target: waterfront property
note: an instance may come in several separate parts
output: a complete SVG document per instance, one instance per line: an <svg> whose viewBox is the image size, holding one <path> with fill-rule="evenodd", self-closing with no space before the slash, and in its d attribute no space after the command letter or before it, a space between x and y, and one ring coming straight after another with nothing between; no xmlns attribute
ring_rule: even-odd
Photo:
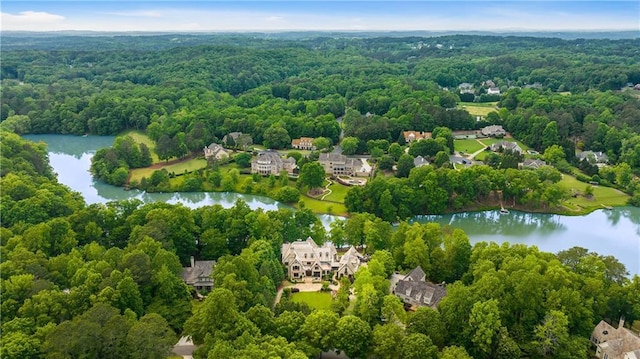
<svg viewBox="0 0 640 359"><path fill-rule="evenodd" d="M282 246L282 262L287 269L287 277L293 280L302 280L308 277L315 279L319 279L323 276L329 275L334 270L338 278L345 276L352 278L359 267L361 262L361 256L353 246L338 260L337 251L335 247L332 243L326 243L322 246L318 246L310 237L305 240L300 240L290 243L284 243Z"/></svg>
<svg viewBox="0 0 640 359"><path fill-rule="evenodd" d="M437 305L444 296L446 296L446 289L444 284L436 284L426 281L426 275L420 266L418 266L411 271L402 279L398 281L392 291L396 295L407 305L411 306L413 308L421 306L427 306L435 309Z"/></svg>
<svg viewBox="0 0 640 359"><path fill-rule="evenodd" d="M191 255L189 267L184 267L181 275L186 284L193 287L197 290L202 290L211 291L213 288L213 279L211 275L217 261L198 261Z"/></svg>
<svg viewBox="0 0 640 359"><path fill-rule="evenodd" d="M367 165L365 160L358 158L348 157L344 155L333 153L322 153L319 157L318 162L323 166L325 173L334 176L369 176L371 172L371 167Z"/></svg>
<svg viewBox="0 0 640 359"><path fill-rule="evenodd" d="M293 280L301 280L308 276L319 280L323 275L327 275L333 270L338 268L339 264L337 260L337 251L335 247L332 243L325 243L322 247L317 245L310 237L305 240L300 240L290 243L284 243L282 246L282 262L287 269L287 277Z"/></svg>
<svg viewBox="0 0 640 359"><path fill-rule="evenodd" d="M640 359L640 337L630 330L624 327L625 320L623 316L620 320L617 328L608 323L603 320L598 323L592 333L590 340L596 351L596 357L602 359Z"/></svg>
<svg viewBox="0 0 640 359"><path fill-rule="evenodd" d="M251 173L256 173L262 175L279 175L284 169L289 175L293 173L296 167L296 163L295 159L291 157L289 158L283 159L277 151L273 150L266 150L264 151L260 151L257 156L251 161Z"/></svg>

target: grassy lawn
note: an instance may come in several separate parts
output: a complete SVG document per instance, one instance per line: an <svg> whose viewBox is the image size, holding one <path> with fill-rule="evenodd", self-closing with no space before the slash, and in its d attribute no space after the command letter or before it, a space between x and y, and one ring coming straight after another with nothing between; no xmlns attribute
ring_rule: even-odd
<svg viewBox="0 0 640 359"><path fill-rule="evenodd" d="M335 182L328 187L332 191L330 195L326 196L324 200L326 201L330 201L343 203L347 193L350 188L341 184Z"/></svg>
<svg viewBox="0 0 640 359"><path fill-rule="evenodd" d="M162 168L166 169L169 173L173 172L176 174L181 174L185 172L185 171L190 172L203 168L207 167L207 161L203 159L199 158L195 158L182 162L173 164L159 168L141 168L132 170L131 180L135 180L140 181L144 177L149 178L155 170L158 170Z"/></svg>
<svg viewBox="0 0 640 359"><path fill-rule="evenodd" d="M292 293L292 301L306 303L310 308L315 309L330 309L331 303L332 298L330 293L326 292L301 292L297 293Z"/></svg>
<svg viewBox="0 0 640 359"><path fill-rule="evenodd" d="M602 205L611 206L622 206L626 205L629 196L615 189L602 186L593 186L594 191L594 195L592 199L588 199L582 196L575 198L571 198L562 204L567 207L577 211L597 209L603 209ZM564 174L562 180L558 183L565 189L582 193L588 184L577 180L575 177Z"/></svg>
<svg viewBox="0 0 640 359"><path fill-rule="evenodd" d="M484 161L488 153L491 153L491 151L483 151L474 156L473 160L478 161Z"/></svg>
<svg viewBox="0 0 640 359"><path fill-rule="evenodd" d="M347 215L347 211L346 206L342 203L336 203L332 202L322 201L308 197L304 195L300 195L300 199L304 204L305 207L310 209L313 213L321 213L335 215Z"/></svg>
<svg viewBox="0 0 640 359"><path fill-rule="evenodd" d="M463 139L461 140L454 140L454 150L459 152L472 153L473 153L487 146L482 146L477 140L473 139Z"/></svg>
<svg viewBox="0 0 640 359"><path fill-rule="evenodd" d="M495 108L498 102L479 103L467 102L460 102L457 108L466 110L468 113L474 116L487 116L491 112L497 112Z"/></svg>
<svg viewBox="0 0 640 359"><path fill-rule="evenodd" d="M153 164L161 162L155 152L155 144L147 135L140 131L130 130L121 134L124 136L129 136L133 138L135 142L140 143L144 143L149 149L151 153Z"/></svg>

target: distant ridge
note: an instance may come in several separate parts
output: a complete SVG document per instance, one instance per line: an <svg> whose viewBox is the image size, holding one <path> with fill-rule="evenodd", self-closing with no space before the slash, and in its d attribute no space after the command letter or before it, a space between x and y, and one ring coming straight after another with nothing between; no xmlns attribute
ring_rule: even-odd
<svg viewBox="0 0 640 359"><path fill-rule="evenodd" d="M149 31L133 31L129 32L64 30L47 32L31 31L0 31L0 36L21 37L45 37L68 36L102 37L125 36L155 36L178 35L203 36L234 35L271 38L294 39L306 39L314 37L334 37L357 38L380 37L409 37L413 36L432 37L455 35L500 36L558 38L567 40L582 39L631 39L640 38L640 31L636 30L622 31L610 31L606 30L598 31L520 31L516 30L508 31L389 31L276 31L260 32L256 31L246 32L236 32L226 31L214 32L210 31L192 32L169 31L165 32Z"/></svg>

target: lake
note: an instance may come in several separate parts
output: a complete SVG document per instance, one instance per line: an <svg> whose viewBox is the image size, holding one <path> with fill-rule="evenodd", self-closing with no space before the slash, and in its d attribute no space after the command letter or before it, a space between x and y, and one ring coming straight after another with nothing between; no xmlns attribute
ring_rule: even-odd
<svg viewBox="0 0 640 359"><path fill-rule="evenodd" d="M423 222L437 222L443 225L450 225L463 229L469 237L472 244L481 241L520 243L528 245L535 245L541 250L553 253L576 246L580 246L603 255L613 255L626 266L630 274L640 274L640 207L619 207L612 210L598 210L583 216L566 216L547 214L535 214L513 211L508 214L501 214L497 211L469 212L448 215L420 216L412 220ZM108 136L26 135L25 139L47 142L51 166L58 175L58 181L81 193L87 203L104 203L111 201L132 198L137 198L145 202L161 201L171 203L181 203L191 208L208 205L219 204L226 208L233 206L236 200L241 198L253 209L261 208L268 210L291 207L266 197L234 193L215 192L209 193L148 193L135 190L128 191L94 180L89 173L90 159L96 150L112 145L114 137ZM340 217L327 215L319 215L322 222L326 225Z"/></svg>

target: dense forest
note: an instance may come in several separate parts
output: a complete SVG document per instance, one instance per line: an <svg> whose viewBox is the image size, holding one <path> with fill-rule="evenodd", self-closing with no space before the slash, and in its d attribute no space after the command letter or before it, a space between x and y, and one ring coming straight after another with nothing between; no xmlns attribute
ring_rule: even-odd
<svg viewBox="0 0 640 359"><path fill-rule="evenodd" d="M6 358L160 358L169 356L172 345L183 335L190 335L198 346L195 358L308 358L333 349L344 352L351 358L500 358L589 358L589 337L596 322L626 317L628 325L640 318L640 276L631 277L618 260L576 247L556 254L525 246L482 242L472 246L464 231L446 226L403 222L414 214L463 208L501 192L504 200L539 208L556 204L567 195L556 186L562 172L574 167L584 172L586 182L595 179L634 195L632 203L640 204L640 98L628 85L640 82L640 39L603 40L451 35L438 37L268 36L240 35L211 36L181 35L93 37L67 36L56 37L3 34L0 128L1 357ZM309 209L252 210L241 201L226 209L218 205L199 208L134 200L87 205L79 194L58 183L49 165L45 146L22 139L19 134L43 133L116 135L126 130L143 130L164 160L187 156L235 131L251 135L254 143L287 149L291 139L309 135L337 146L344 131L343 151L379 157L378 166L397 167L396 176L380 177L347 192L345 203L351 216L326 228ZM276 305L276 293L285 276L280 260L282 244L309 237L320 244L329 240L338 247L357 246L371 258L351 282L343 281L328 310L313 310L284 294ZM452 131L477 129L498 123L556 167L522 171L505 165L511 154L502 154L499 163L454 170L441 160L453 150ZM389 292L389 277L396 271L404 273L420 265L430 281L446 284L447 295L438 306L405 313L402 302ZM95 175L123 185L129 170L152 163L150 147L120 136L111 148L98 151L93 168ZM212 276L216 286L201 302L179 275L192 258L218 261ZM498 109L479 120L457 105L461 102L497 102ZM576 150L604 151L611 165L603 168L576 161ZM400 135L403 130L433 131L434 139L406 146ZM417 154L433 159L435 165L412 169ZM206 169L206 180L224 188L226 179ZM157 171L158 177L146 185L164 187L170 175ZM484 83L490 79L501 92L500 96L487 95ZM467 82L477 89L471 97L457 87ZM282 176L283 197L290 190L300 195ZM255 187L279 185L273 175ZM200 188L203 181L190 175Z"/></svg>
<svg viewBox="0 0 640 359"><path fill-rule="evenodd" d="M541 252L535 247L481 242L472 247L464 231L438 225L400 222L397 228L371 214L353 214L348 220L334 222L328 231L309 210L252 211L242 201L227 210L217 205L194 209L162 203L143 204L136 200L86 205L80 196L57 182L48 164L44 147L1 130L2 227L0 231L2 291L2 344L0 351L3 358L40 358L92 357L111 358L165 358L179 335L191 335L198 346L195 358L264 357L307 358L335 348L354 358L588 358L589 334L598 320L625 315L629 324L640 317L640 277L629 278L625 267L614 258L575 248L555 254ZM357 272L353 283L343 280L329 310L314 310L289 298L287 292L274 308L275 289L285 276L280 261L281 244L310 236L319 243L329 239L338 246L365 245L371 260ZM426 307L407 314L398 298L389 293L389 277L395 270L404 272L419 265L432 281L447 283L447 295L435 310ZM203 302L195 301L179 274L191 257L218 260L212 276L216 286ZM356 296L350 300L349 287Z"/></svg>

